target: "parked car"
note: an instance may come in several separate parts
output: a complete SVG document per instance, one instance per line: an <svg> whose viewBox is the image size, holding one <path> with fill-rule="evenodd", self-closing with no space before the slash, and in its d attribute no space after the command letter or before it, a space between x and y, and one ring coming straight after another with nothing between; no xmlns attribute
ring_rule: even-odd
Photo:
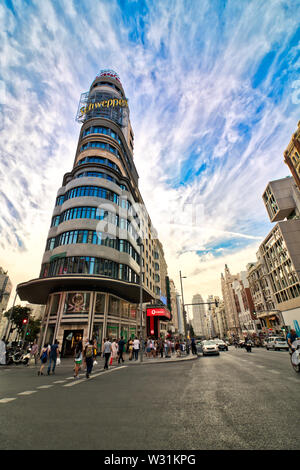
<svg viewBox="0 0 300 470"><path fill-rule="evenodd" d="M218 346L219 351L224 350L228 351L228 346L223 340L219 339L215 339L213 340Z"/></svg>
<svg viewBox="0 0 300 470"><path fill-rule="evenodd" d="M289 349L288 344L284 337L280 337L276 336L278 337L270 337L265 340L266 348L267 350L272 349L276 351L282 349L287 350Z"/></svg>
<svg viewBox="0 0 300 470"><path fill-rule="evenodd" d="M210 355L214 355L212 354L218 355L220 354L218 346L213 340L205 340L203 341L202 342L202 350L203 356Z"/></svg>

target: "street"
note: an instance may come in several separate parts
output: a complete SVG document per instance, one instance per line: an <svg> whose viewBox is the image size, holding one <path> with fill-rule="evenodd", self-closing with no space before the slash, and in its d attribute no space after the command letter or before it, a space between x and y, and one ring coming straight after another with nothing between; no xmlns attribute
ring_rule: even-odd
<svg viewBox="0 0 300 470"><path fill-rule="evenodd" d="M200 357L194 360L172 363L144 364L123 364L104 371L101 358L94 369L91 378L87 380L82 370L79 380L73 380L72 359L63 360L53 376L37 377L38 366L5 366L0 369L0 406L1 426L0 449L48 449L159 450L285 450L300 449L299 423L300 405L299 395L300 375L293 372L287 351L267 351L262 348L254 348L252 353L231 346L228 351L221 352L220 356Z"/></svg>

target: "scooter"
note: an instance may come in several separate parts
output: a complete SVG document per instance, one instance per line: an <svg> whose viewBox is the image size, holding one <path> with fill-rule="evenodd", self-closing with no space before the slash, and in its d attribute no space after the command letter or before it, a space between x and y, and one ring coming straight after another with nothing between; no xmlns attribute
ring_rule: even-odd
<svg viewBox="0 0 300 470"><path fill-rule="evenodd" d="M21 349L18 349L12 353L9 357L10 360L9 363L13 362L15 364L22 364L27 365L30 359L30 349L27 351L26 352Z"/></svg>

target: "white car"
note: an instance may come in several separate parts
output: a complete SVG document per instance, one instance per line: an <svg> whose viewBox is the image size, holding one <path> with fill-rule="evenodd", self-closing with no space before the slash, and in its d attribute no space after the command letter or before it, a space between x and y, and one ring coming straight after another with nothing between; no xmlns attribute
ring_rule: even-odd
<svg viewBox="0 0 300 470"><path fill-rule="evenodd" d="M215 339L211 341L215 342L218 346L219 352L220 350L224 350L228 351L228 346L223 340L219 339Z"/></svg>
<svg viewBox="0 0 300 470"><path fill-rule="evenodd" d="M282 337L269 337L269 338L265 340L267 350L272 349L275 351L282 349L287 350L289 349L287 341Z"/></svg>
<svg viewBox="0 0 300 470"><path fill-rule="evenodd" d="M203 356L210 355L214 355L212 354L218 355L220 354L218 346L212 339L212 341L208 340L204 340L203 342L202 340L202 350Z"/></svg>

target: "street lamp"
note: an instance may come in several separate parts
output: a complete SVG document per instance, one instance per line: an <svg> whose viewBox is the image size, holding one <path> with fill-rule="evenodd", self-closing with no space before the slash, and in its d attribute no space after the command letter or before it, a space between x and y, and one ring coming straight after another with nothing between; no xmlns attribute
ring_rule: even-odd
<svg viewBox="0 0 300 470"><path fill-rule="evenodd" d="M140 302L139 308L140 310L140 362L143 362L143 332L143 288L142 284L143 266L142 262L143 246L143 242L140 236L137 240L137 244L140 248L140 277L139 282Z"/></svg>
<svg viewBox="0 0 300 470"><path fill-rule="evenodd" d="M181 276L181 271L179 272L180 276L181 289L182 305L183 312L184 328L185 338L187 341L187 327L186 314L184 300L183 294L183 290L182 279L186 278L186 276Z"/></svg>

